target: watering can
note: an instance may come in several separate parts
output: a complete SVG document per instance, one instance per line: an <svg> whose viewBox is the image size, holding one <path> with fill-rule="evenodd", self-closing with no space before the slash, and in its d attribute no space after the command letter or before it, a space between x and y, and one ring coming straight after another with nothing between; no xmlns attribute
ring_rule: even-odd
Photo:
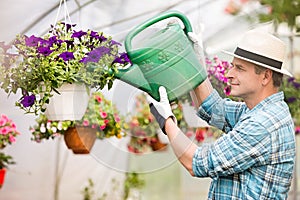
<svg viewBox="0 0 300 200"><path fill-rule="evenodd" d="M177 99L181 96L192 90L206 79L207 75L205 68L201 64L194 51L192 42L187 38L187 33L193 31L190 23L186 16L176 11L168 11L152 18L139 25L128 33L125 39L125 49L132 63L130 67L122 69L118 69L118 71L115 75L116 78L144 91L158 101L160 100L158 89L161 85L166 88L169 100L171 102ZM135 36L147 28L156 23L171 17L178 17L183 23L185 29L182 29L179 23L171 24L161 30L159 30L139 43L140 48L132 48L132 41Z"/></svg>

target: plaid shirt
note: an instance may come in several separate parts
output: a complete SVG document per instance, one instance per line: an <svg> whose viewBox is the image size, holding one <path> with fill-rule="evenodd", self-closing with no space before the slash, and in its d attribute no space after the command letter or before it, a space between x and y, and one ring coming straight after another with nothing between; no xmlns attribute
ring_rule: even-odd
<svg viewBox="0 0 300 200"><path fill-rule="evenodd" d="M210 187L208 199L225 200L229 199L250 200L279 199L287 199L288 192L290 187L294 167L295 157L295 146L294 125L287 104L283 101L284 96L282 91L267 98L250 110L246 106L244 102L235 102L228 99L222 99L214 89L212 94L205 100L199 109L198 116L205 120L210 124L222 130L226 133L221 136L215 143L209 144L205 144L197 148L193 158L193 171L196 177L211 177L212 181Z"/></svg>

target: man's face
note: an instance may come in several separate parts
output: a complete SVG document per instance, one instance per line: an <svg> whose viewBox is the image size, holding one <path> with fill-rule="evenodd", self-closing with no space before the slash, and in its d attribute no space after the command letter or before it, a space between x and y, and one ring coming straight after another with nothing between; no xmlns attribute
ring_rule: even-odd
<svg viewBox="0 0 300 200"><path fill-rule="evenodd" d="M260 90L262 86L263 73L261 74L256 74L255 71L255 65L251 63L238 58L234 58L232 62L232 66L228 72L227 76L229 80L229 83L231 87L231 90L230 95L243 98L245 100L249 98L254 98L254 100L261 90Z"/></svg>

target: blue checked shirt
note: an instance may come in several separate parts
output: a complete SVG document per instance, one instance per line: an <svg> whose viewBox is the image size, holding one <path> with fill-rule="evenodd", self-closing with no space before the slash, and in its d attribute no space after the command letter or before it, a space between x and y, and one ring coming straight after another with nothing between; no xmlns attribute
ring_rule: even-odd
<svg viewBox="0 0 300 200"><path fill-rule="evenodd" d="M228 99L222 99L214 89L212 94L202 103L197 114L203 119L213 126L217 127L225 132L215 143L209 144L205 144L197 148L193 158L193 171L196 177L211 177L212 180L209 191L208 199L223 200L231 199L244 200L287 199L287 197L291 182L295 159L295 146L294 125L287 104L283 101L284 97L283 92L277 93L267 98L250 110L246 106L244 102L235 102Z"/></svg>

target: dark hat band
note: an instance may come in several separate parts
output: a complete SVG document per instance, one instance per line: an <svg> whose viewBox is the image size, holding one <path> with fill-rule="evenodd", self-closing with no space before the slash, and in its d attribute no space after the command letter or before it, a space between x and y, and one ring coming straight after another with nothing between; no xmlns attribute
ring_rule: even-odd
<svg viewBox="0 0 300 200"><path fill-rule="evenodd" d="M279 69L281 69L282 63L281 61L274 60L274 59L263 56L237 47L234 53L234 54L251 60L270 66Z"/></svg>

